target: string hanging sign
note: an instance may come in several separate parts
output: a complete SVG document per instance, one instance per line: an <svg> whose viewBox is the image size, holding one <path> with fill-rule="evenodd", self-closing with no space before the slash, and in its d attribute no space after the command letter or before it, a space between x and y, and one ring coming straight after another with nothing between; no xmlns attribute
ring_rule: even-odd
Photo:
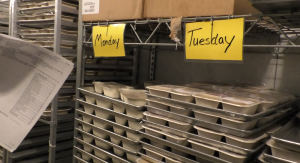
<svg viewBox="0 0 300 163"><path fill-rule="evenodd" d="M95 57L120 57L125 56L124 40L124 36L125 24L112 24L114 25L102 26L94 26L93 29L93 37L92 35L94 53Z"/></svg>
<svg viewBox="0 0 300 163"><path fill-rule="evenodd" d="M244 29L244 18L237 18L239 19L219 20L207 22L186 23L185 40L185 44L186 60L197 60L220 61L243 61L243 51Z"/></svg>

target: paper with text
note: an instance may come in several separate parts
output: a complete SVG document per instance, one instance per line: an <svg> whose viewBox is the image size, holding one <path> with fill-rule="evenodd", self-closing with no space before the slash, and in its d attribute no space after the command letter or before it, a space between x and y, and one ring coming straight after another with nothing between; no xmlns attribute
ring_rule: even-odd
<svg viewBox="0 0 300 163"><path fill-rule="evenodd" d="M0 35L0 145L12 152L17 149L20 144L38 120L52 100L74 67L73 63L53 52L44 48L17 39L6 35Z"/></svg>
<svg viewBox="0 0 300 163"><path fill-rule="evenodd" d="M113 25L103 26L94 26L93 29L93 42L94 56L97 57L120 57L125 56L124 38L125 24L111 24Z"/></svg>
<svg viewBox="0 0 300 163"><path fill-rule="evenodd" d="M185 40L185 44L186 60L195 60L218 61L236 61L240 62L243 61L243 51L244 29L244 18L238 18L236 19L220 20L216 20L208 22L203 22L187 23L186 25Z"/></svg>

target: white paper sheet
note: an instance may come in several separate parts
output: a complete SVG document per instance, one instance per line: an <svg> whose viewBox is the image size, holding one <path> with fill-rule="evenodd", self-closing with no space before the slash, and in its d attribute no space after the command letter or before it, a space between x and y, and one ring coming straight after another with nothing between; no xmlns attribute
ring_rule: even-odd
<svg viewBox="0 0 300 163"><path fill-rule="evenodd" d="M11 152L17 149L20 144L38 120L52 100L74 67L73 63L49 50L40 47L6 35L0 35L0 146L2 146Z"/></svg>

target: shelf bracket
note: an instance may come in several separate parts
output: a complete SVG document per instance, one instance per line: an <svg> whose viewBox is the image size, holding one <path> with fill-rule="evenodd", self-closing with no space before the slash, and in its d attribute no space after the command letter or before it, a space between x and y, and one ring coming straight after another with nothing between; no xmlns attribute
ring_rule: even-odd
<svg viewBox="0 0 300 163"><path fill-rule="evenodd" d="M254 22L251 26L244 34L245 37L255 26L261 19L261 16L259 19Z"/></svg>
<svg viewBox="0 0 300 163"><path fill-rule="evenodd" d="M292 45L296 45L286 34L278 25L273 19L274 18L269 17L271 22L276 26L276 27L284 36Z"/></svg>
<svg viewBox="0 0 300 163"><path fill-rule="evenodd" d="M161 23L159 23L153 31L149 37L145 42L146 44L149 40L150 42L150 40L158 29L160 27Z"/></svg>
<svg viewBox="0 0 300 163"><path fill-rule="evenodd" d="M136 30L131 23L130 26L131 27L133 31L140 43L143 43L138 34L136 31Z"/></svg>

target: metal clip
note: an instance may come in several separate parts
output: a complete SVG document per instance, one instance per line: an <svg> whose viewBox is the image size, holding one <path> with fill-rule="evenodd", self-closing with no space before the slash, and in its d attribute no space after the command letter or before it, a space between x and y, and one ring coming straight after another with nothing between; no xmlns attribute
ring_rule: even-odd
<svg viewBox="0 0 300 163"><path fill-rule="evenodd" d="M159 23L161 23L161 18L158 18L157 21Z"/></svg>

